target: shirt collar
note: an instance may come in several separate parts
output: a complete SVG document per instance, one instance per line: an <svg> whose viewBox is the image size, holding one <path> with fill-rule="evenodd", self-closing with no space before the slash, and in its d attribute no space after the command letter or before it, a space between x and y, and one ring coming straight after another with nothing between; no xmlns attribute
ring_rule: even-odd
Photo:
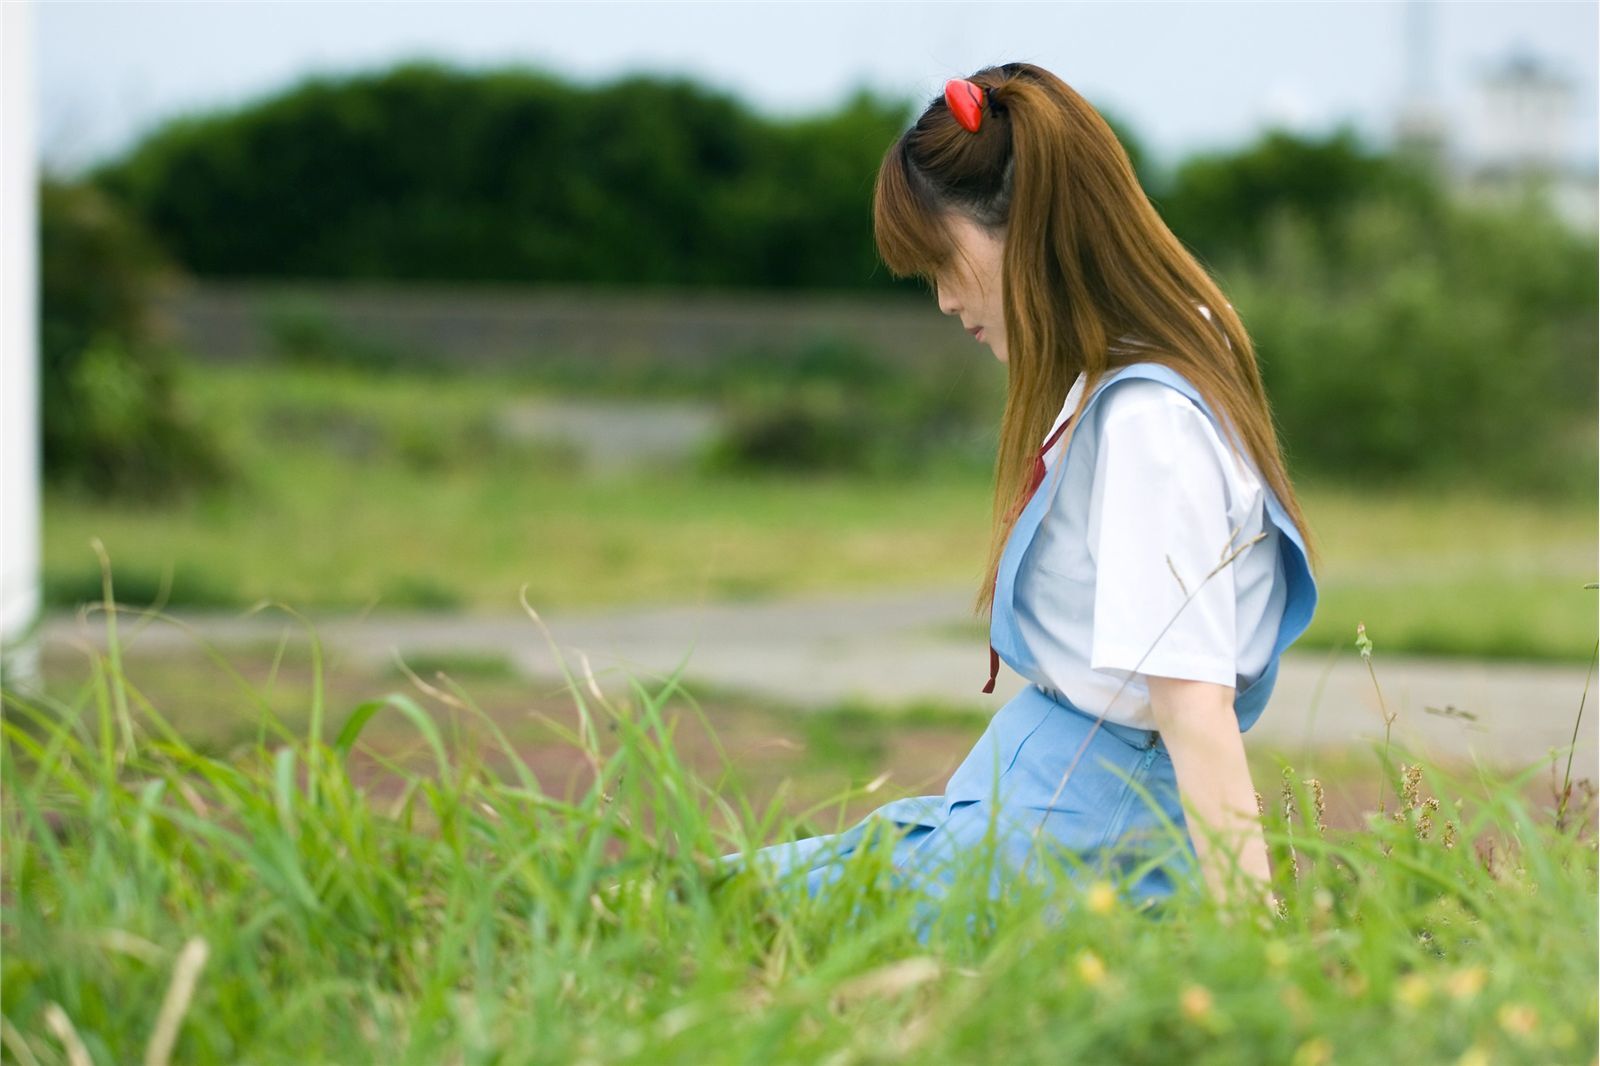
<svg viewBox="0 0 1600 1066"><path fill-rule="evenodd" d="M1045 440L1058 429L1069 417L1076 406L1081 395L1086 378L1086 372L1081 372L1069 391L1062 407L1046 436Z"/></svg>

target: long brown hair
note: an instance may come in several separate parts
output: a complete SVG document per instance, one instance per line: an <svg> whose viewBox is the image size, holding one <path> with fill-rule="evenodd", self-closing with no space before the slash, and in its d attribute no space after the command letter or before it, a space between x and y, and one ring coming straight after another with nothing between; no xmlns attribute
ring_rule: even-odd
<svg viewBox="0 0 1600 1066"><path fill-rule="evenodd" d="M1087 377L1075 414L1106 373L1133 362L1164 363L1188 380L1226 424L1229 445L1238 455L1239 439L1303 537L1312 568L1320 567L1320 555L1292 487L1250 337L1215 281L1165 224L1141 188L1125 150L1101 115L1062 79L1031 63L1011 63L983 68L968 78L985 91L980 129L972 134L955 121L941 93L888 150L878 173L874 202L875 239L880 256L894 275L931 280L956 251L942 218L956 211L992 232L1005 234L1002 282L1008 369L1007 398L999 433L988 560L975 611L991 607L996 573L1037 449L1081 371ZM1137 338L1132 349L1111 342L1125 336Z"/></svg>

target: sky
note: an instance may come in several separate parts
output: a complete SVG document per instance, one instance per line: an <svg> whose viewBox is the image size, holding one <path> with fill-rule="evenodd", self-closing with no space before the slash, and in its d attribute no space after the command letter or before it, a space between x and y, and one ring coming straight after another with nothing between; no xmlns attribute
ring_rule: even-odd
<svg viewBox="0 0 1600 1066"><path fill-rule="evenodd" d="M307 74L380 70L404 59L429 58L472 69L525 64L588 84L639 71L682 74L736 94L763 113L781 117L828 110L859 87L926 102L942 90L943 81L992 63L1023 59L1047 67L1134 133L1159 160L1169 163L1193 151L1240 146L1269 124L1313 135L1348 120L1373 144L1386 143L1395 109L1410 91L1424 90L1451 121L1456 151L1471 157L1484 143L1477 79L1514 49L1532 54L1572 81L1577 98L1562 137L1569 158L1592 167L1597 153L1597 4L1593 2L1405 2L825 3L673 3L345 2L173 2L34 0L39 148L46 164L61 173L119 153L166 116L223 108L274 94Z"/></svg>

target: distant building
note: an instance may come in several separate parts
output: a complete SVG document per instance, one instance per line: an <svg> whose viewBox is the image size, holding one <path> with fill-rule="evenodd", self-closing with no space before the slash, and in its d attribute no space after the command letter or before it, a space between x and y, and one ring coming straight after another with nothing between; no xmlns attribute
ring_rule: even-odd
<svg viewBox="0 0 1600 1066"><path fill-rule="evenodd" d="M1544 197L1573 228L1593 232L1600 221L1600 180L1594 160L1575 160L1572 149L1578 90L1577 82L1549 66L1535 53L1518 48L1485 69L1478 80L1479 115L1476 159L1458 175L1462 192L1479 199L1510 199L1529 194Z"/></svg>
<svg viewBox="0 0 1600 1066"><path fill-rule="evenodd" d="M1456 127L1436 101L1431 78L1431 5L1414 1L1407 6L1406 65L1409 77L1406 95L1396 112L1393 127L1394 149L1431 169L1460 196L1478 202L1509 202L1527 196L1542 198L1575 231L1594 235L1600 222L1600 169L1593 158L1577 159L1574 149L1579 85L1528 48L1514 46L1477 75L1474 107L1467 122Z"/></svg>

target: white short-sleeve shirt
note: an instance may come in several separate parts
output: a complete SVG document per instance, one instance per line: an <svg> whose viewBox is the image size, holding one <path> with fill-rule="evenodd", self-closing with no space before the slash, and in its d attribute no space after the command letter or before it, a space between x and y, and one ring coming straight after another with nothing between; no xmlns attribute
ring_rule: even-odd
<svg viewBox="0 0 1600 1066"><path fill-rule="evenodd" d="M1248 457L1235 457L1203 410L1176 389L1150 379L1131 379L1114 385L1070 436L1075 439L1064 470L1057 469L1061 440L1046 453L1047 478L1040 489L1052 498L1016 585L1018 626L1040 669L1029 680L1062 693L1076 707L1116 722L1155 729L1145 675L1202 680L1242 688L1265 670L1287 599L1277 529L1265 516L1265 483ZM1082 374L1069 393L1052 431L1073 412L1085 383ZM1218 570L1222 559L1263 531L1268 533Z"/></svg>

